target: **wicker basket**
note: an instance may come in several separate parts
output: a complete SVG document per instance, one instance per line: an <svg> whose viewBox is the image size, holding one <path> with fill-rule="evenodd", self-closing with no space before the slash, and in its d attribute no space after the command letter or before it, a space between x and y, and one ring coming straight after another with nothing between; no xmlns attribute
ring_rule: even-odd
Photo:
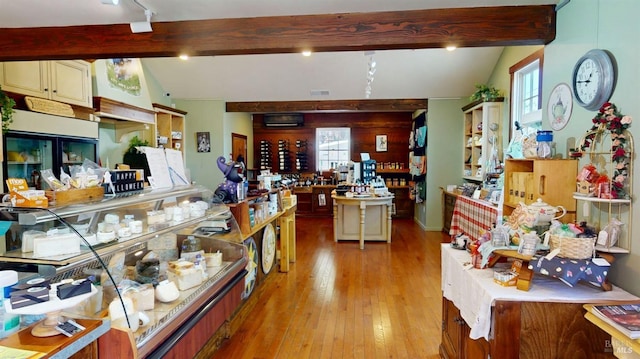
<svg viewBox="0 0 640 359"><path fill-rule="evenodd" d="M561 250L557 256L572 259L587 259L592 257L594 253L596 237L580 238L568 237L551 234L549 242L551 252L556 249Z"/></svg>

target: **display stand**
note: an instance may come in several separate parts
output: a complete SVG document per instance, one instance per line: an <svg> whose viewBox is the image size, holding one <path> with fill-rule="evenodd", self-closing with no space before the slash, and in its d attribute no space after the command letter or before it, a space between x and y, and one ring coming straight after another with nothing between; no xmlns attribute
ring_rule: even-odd
<svg viewBox="0 0 640 359"><path fill-rule="evenodd" d="M12 308L10 301L5 301L6 313L26 315L40 315L45 314L46 318L31 329L31 334L36 337L48 337L57 335L61 333L55 329L58 324L66 320L60 315L62 310L76 306L98 292L95 286L91 285L91 292L72 297L64 300L58 298L57 293L57 286L62 283L57 283L52 285L49 294L50 300L45 302L19 308Z"/></svg>
<svg viewBox="0 0 640 359"><path fill-rule="evenodd" d="M618 253L629 253L631 248L632 218L632 211L633 169L634 147L633 138L630 132L625 130L623 134L626 140L625 149L628 160L626 178L623 184L623 189L627 196L623 198L604 198L588 188L582 191L579 185L573 197L582 204L579 219L601 230L615 218L621 221L623 225L615 245L608 245L596 244L596 250L601 252ZM580 171L583 165L592 164L596 168L599 174L608 176L610 182L603 184L610 190L616 173L616 163L613 159L611 131L606 130L588 131L579 141L580 146L585 148L577 153L580 158ZM589 146L584 146L587 137L592 139Z"/></svg>

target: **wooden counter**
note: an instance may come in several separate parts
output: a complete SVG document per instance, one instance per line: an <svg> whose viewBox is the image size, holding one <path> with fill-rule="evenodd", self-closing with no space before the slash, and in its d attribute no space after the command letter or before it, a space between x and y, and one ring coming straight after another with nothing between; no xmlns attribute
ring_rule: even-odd
<svg viewBox="0 0 640 359"><path fill-rule="evenodd" d="M391 243L393 196L383 197L377 197L373 196L367 197L351 198L344 196L339 196L332 193L333 205L334 239L337 243L340 240L358 240L360 244L360 249L364 249L364 240L379 241L384 241Z"/></svg>
<svg viewBox="0 0 640 359"><path fill-rule="evenodd" d="M49 337L36 337L31 334L31 328L37 324L34 324L11 335L6 338L0 340L0 346L30 351L38 353L33 357L40 358L67 358L71 357L86 358L98 358L96 342L99 337L106 333L110 328L110 320L102 320L76 319L76 322L85 327L85 330L71 337L67 337L61 334Z"/></svg>
<svg viewBox="0 0 640 359"><path fill-rule="evenodd" d="M468 252L450 248L450 244L443 244L441 248L443 307L441 352L441 358L497 358L614 358L608 345L611 337L584 318L583 303L638 302L639 298L616 287L609 291L604 291L599 288L581 284L571 287L558 280L544 276L535 276L530 291L522 291L512 287L504 287L493 282L493 269L466 268L471 256Z"/></svg>

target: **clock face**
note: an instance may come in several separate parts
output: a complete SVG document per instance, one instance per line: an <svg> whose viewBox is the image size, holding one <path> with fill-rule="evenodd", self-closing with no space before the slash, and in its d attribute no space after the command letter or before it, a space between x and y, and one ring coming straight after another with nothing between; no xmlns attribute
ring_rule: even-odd
<svg viewBox="0 0 640 359"><path fill-rule="evenodd" d="M599 67L593 59L587 59L578 66L576 77L575 86L578 98L585 104L592 102L596 97L601 80L601 73Z"/></svg>
<svg viewBox="0 0 640 359"><path fill-rule="evenodd" d="M605 50L595 49L590 51L578 60L574 68L573 77L573 91L578 104L589 110L598 110L611 96L615 83L615 72L612 58Z"/></svg>

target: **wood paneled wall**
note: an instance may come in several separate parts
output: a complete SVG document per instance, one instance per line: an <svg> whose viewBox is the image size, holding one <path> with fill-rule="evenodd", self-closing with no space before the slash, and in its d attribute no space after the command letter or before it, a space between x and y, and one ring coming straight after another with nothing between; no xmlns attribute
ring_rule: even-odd
<svg viewBox="0 0 640 359"><path fill-rule="evenodd" d="M296 145L296 140L307 140L307 154L309 169L301 172L308 173L316 171L315 164L315 136L316 128L325 127L351 127L351 160L360 162L360 153L367 153L378 162L397 162L404 163L405 168L408 168L408 162L409 150L408 145L412 122L412 112L358 112L356 113L304 113L304 125L299 127L264 127L264 116L260 114L253 114L254 156L253 168L260 168L260 142L267 139L272 145L272 157L271 162L273 172L286 173L279 168L278 153L278 140L288 140L290 144L289 149L292 161L295 161ZM376 152L375 141L376 135L387 135L388 147L387 152ZM295 162L291 165L295 173Z"/></svg>

